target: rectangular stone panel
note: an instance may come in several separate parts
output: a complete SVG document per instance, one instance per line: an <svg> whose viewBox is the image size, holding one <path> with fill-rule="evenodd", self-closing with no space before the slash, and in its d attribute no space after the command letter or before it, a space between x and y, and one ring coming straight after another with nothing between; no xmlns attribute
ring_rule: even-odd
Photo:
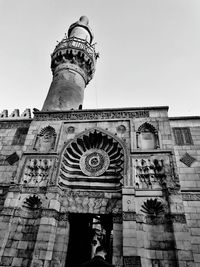
<svg viewBox="0 0 200 267"><path fill-rule="evenodd" d="M124 256L123 260L124 262L124 267L141 267L141 260L139 256Z"/></svg>

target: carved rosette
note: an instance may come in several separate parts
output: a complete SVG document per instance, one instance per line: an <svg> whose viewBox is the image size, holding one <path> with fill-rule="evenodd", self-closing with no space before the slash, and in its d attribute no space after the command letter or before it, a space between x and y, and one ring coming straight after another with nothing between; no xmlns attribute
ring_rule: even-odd
<svg viewBox="0 0 200 267"><path fill-rule="evenodd" d="M123 149L120 143L111 137L95 129L95 130L84 134L80 137L73 141L68 145L64 151L61 163L59 177L59 184L63 185L67 183L69 186L69 181L74 182L82 181L85 182L108 182L120 186L120 181L123 177L123 168L124 158Z"/></svg>
<svg viewBox="0 0 200 267"><path fill-rule="evenodd" d="M100 149L89 149L88 151L84 152L80 159L80 167L83 173L87 175L88 176L99 176L103 174L108 168L110 163L110 160L108 155L104 150Z"/></svg>

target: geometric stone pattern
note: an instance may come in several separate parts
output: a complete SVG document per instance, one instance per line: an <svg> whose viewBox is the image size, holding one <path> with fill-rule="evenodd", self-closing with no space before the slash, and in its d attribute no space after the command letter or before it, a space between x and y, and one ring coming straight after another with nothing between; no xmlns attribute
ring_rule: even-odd
<svg viewBox="0 0 200 267"><path fill-rule="evenodd" d="M196 162L196 159L191 156L186 152L182 157L182 158L179 160L187 166L190 167L195 160Z"/></svg>

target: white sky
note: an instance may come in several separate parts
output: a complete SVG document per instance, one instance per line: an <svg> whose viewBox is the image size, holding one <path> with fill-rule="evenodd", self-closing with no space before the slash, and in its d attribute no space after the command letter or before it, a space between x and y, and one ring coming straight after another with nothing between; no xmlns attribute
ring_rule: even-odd
<svg viewBox="0 0 200 267"><path fill-rule="evenodd" d="M169 105L169 116L199 115L200 79L200 0L194 0L71 0L0 0L0 81L1 103L0 110L7 109L11 112L17 108L22 112L26 108L36 108L41 109L49 88L52 78L50 67L50 55L53 51L57 41L61 40L71 24L79 19L80 15L87 15L90 21L90 26L93 30L97 49L100 54L97 64L94 78L87 87L85 93L84 108L108 108L154 106Z"/></svg>

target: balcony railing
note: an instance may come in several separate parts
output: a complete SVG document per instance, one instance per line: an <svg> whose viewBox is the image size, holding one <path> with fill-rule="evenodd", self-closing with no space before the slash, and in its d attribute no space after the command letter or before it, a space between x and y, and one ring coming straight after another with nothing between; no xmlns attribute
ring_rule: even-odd
<svg viewBox="0 0 200 267"><path fill-rule="evenodd" d="M93 60L95 60L97 55L95 51L94 46L89 44L87 41L76 37L72 37L70 38L64 38L56 47L53 53L52 57L58 53L61 50L69 48L76 49L82 51L83 51Z"/></svg>

